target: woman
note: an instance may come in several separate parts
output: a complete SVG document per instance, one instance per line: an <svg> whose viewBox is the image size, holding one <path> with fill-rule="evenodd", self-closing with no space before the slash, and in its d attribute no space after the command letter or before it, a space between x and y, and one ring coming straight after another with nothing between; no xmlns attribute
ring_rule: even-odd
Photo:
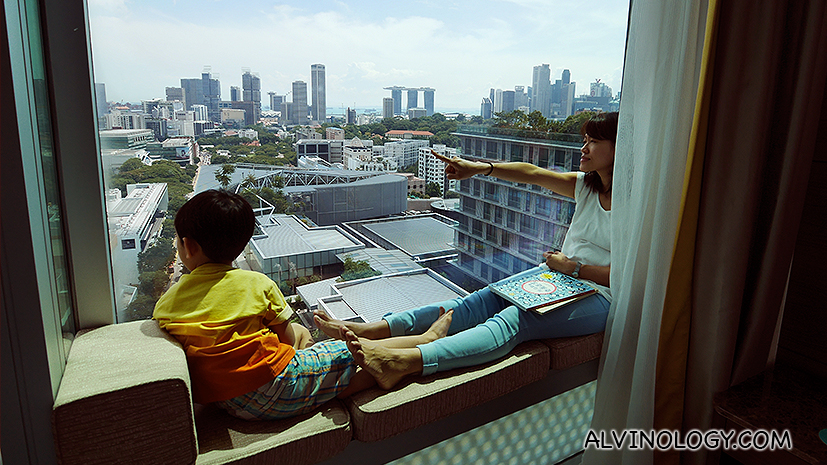
<svg viewBox="0 0 827 465"><path fill-rule="evenodd" d="M590 334L604 330L611 297L609 288L610 256L611 189L618 116L617 112L598 114L581 127L583 138L579 172L559 173L521 162L496 163L471 161L432 153L446 163L446 173L449 179L466 179L479 174L514 182L534 184L575 200L575 213L560 252L544 252L547 267L586 281L598 289L598 293L546 314L522 311L486 288L464 297L390 315L375 323L352 323L333 320L321 311L313 316L318 327L330 336L345 339L357 363L376 377L379 386L388 390L408 374L426 374L485 363L504 356L520 343L529 340ZM417 334L416 346L410 343ZM427 342L423 341L423 334L428 334Z"/></svg>

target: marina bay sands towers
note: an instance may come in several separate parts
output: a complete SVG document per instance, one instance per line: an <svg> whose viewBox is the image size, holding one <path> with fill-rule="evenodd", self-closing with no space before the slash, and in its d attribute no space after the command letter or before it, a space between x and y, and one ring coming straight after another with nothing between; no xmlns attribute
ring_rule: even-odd
<svg viewBox="0 0 827 465"><path fill-rule="evenodd" d="M407 97L407 101L406 110L411 114L416 115L422 112L422 107L420 107L418 98L419 92L423 92L424 96L424 115L429 116L434 115L434 95L435 89L427 87L413 88L397 86L383 88L391 91L391 98L393 102L393 115L387 115L387 109L383 103L383 117L391 117L394 115L400 115L404 114L402 110L402 97L403 91L406 91Z"/></svg>

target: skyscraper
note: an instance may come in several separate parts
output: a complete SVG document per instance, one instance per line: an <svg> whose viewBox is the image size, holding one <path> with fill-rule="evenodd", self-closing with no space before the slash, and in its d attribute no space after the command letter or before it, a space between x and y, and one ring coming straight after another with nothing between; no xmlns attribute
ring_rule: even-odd
<svg viewBox="0 0 827 465"><path fill-rule="evenodd" d="M210 67L206 66L200 78L183 78L180 80L184 93L184 102L186 110L191 110L192 105L206 105L208 109L211 121L220 121L220 110L219 105L220 99L220 82L217 78L213 78L210 72Z"/></svg>
<svg viewBox="0 0 827 465"><path fill-rule="evenodd" d="M505 113L510 113L516 109L515 100L515 91L511 90L504 90L502 93L502 98L501 111Z"/></svg>
<svg viewBox="0 0 827 465"><path fill-rule="evenodd" d="M311 91L312 121L323 122L326 120L326 88L325 65L321 64L311 64Z"/></svg>
<svg viewBox="0 0 827 465"><path fill-rule="evenodd" d="M434 95L435 89L431 88L422 88L424 96L424 106L426 110L426 115L431 117L434 113Z"/></svg>
<svg viewBox="0 0 827 465"><path fill-rule="evenodd" d="M539 111L548 118L551 114L551 93L550 68L548 64L543 64L534 67L533 72L532 90L530 111Z"/></svg>
<svg viewBox="0 0 827 465"><path fill-rule="evenodd" d="M237 86L231 86L230 89L230 101L241 101L242 99L241 89Z"/></svg>
<svg viewBox="0 0 827 465"><path fill-rule="evenodd" d="M284 101L284 96L271 91L268 94L270 98L270 110L275 111L280 111L282 102Z"/></svg>
<svg viewBox="0 0 827 465"><path fill-rule="evenodd" d="M393 118L394 114L394 99L387 97L383 99L383 105L382 118Z"/></svg>
<svg viewBox="0 0 827 465"><path fill-rule="evenodd" d="M307 124L308 109L307 106L307 83L303 81L294 81L292 84L292 117L291 119L294 124Z"/></svg>
<svg viewBox="0 0 827 465"><path fill-rule="evenodd" d="M252 114L245 118L248 125L257 123L260 117L261 111L261 102L260 79L257 75L252 73L248 70L246 70L242 75L242 97L244 102L253 102L245 110L249 109Z"/></svg>
<svg viewBox="0 0 827 465"><path fill-rule="evenodd" d="M242 101L251 101L260 103L261 99L260 84L260 78L248 70L242 74Z"/></svg>
<svg viewBox="0 0 827 465"><path fill-rule="evenodd" d="M418 89L407 89L407 109L416 108L418 107Z"/></svg>
<svg viewBox="0 0 827 465"><path fill-rule="evenodd" d="M108 106L106 99L105 84L101 83L95 83L95 92L96 106L98 121L98 128L105 128L106 124L106 115L109 113Z"/></svg>
<svg viewBox="0 0 827 465"><path fill-rule="evenodd" d="M215 78L211 75L209 66L205 66L201 79L201 89L203 94L201 103L207 106L209 114L211 120L216 121L220 121L220 113L219 102L221 101L220 90L220 82L217 76Z"/></svg>
<svg viewBox="0 0 827 465"><path fill-rule="evenodd" d="M193 104L204 104L202 88L202 80L195 78L182 78L180 81L184 94L184 99L185 109L189 110Z"/></svg>
<svg viewBox="0 0 827 465"><path fill-rule="evenodd" d="M166 100L169 102L177 101L181 102L184 106L186 105L184 88L180 87L165 87Z"/></svg>
<svg viewBox="0 0 827 465"><path fill-rule="evenodd" d="M489 119L492 117L493 109L493 104L490 98L484 97L481 104L481 115L483 119Z"/></svg>

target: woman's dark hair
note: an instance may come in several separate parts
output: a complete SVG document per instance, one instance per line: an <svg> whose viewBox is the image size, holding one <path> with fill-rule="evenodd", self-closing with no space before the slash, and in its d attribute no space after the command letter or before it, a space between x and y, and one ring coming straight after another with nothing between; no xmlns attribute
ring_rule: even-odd
<svg viewBox="0 0 827 465"><path fill-rule="evenodd" d="M587 133L592 139L601 140L607 140L611 141L614 147L616 143L618 122L618 112L610 112L608 113L598 113L582 125L580 131L581 135L585 136ZM612 186L603 186L601 179L597 172L587 172L584 178L586 186L597 192L610 191Z"/></svg>
<svg viewBox="0 0 827 465"><path fill-rule="evenodd" d="M255 216L249 203L240 195L222 190L209 190L200 193L185 203L178 211L175 217L174 225L179 238L190 238L198 243L207 257L214 262L227 263L235 259L242 251L252 236L255 225Z"/></svg>

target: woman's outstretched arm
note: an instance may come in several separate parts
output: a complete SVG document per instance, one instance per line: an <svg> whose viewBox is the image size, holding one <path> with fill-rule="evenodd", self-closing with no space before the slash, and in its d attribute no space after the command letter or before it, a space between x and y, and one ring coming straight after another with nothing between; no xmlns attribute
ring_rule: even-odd
<svg viewBox="0 0 827 465"><path fill-rule="evenodd" d="M457 157L448 158L431 149L432 154L446 164L446 174L448 178L457 180L466 179L477 174L483 174L496 177L503 180L521 183L535 184L567 197L574 198L574 194L577 172L560 173L538 167L529 163L519 162L505 162L501 163L485 162L475 162Z"/></svg>

